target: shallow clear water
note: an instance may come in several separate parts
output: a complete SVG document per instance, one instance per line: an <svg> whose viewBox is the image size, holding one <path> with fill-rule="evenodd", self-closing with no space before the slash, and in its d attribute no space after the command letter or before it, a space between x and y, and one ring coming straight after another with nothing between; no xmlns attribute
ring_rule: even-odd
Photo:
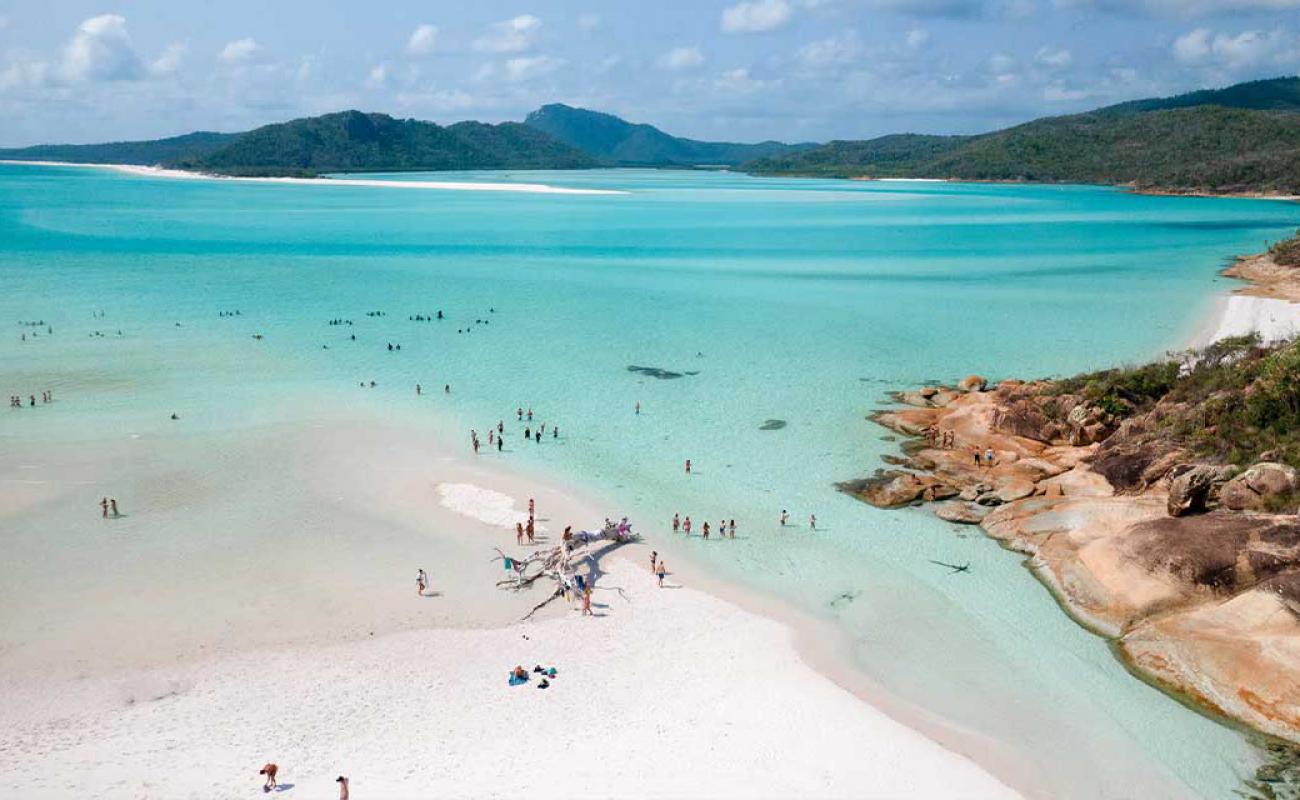
<svg viewBox="0 0 1300 800"><path fill-rule="evenodd" d="M1149 357L1187 340L1227 283L1215 276L1223 260L1300 226L1300 206L1260 201L1140 197L1102 188L775 180L720 173L632 171L402 175L392 179L508 180L627 190L623 195L570 196L279 185L142 178L95 170L0 165L0 381L13 392L49 387L80 402L60 417L0 415L0 437L91 437L124 431L177 408L216 431L296 416L306 403L385 405L392 414L455 433L507 419L511 462L561 474L617 500L656 537L676 510L702 520L737 519L737 541L677 543L710 569L843 623L862 669L893 692L955 726L1005 746L1055 795L1128 797L1136 784L1163 786L1153 794L1222 796L1237 784L1254 757L1241 736L1195 714L1129 676L1099 640L1071 623L1014 556L979 535L920 514L880 512L833 492L833 482L870 473L894 447L864 418L890 390L977 372L992 378L1050 375ZM511 418L518 405L560 430L562 438L525 447ZM19 320L50 322L56 333L21 342ZM930 559L973 563L970 575L950 576ZM683 376L662 380L628 371L629 364L670 370ZM778 528L779 509L788 507L798 527ZM781 430L759 430L769 418L787 422ZM443 322L408 321L443 310ZM415 382L430 395L415 403Z"/></svg>

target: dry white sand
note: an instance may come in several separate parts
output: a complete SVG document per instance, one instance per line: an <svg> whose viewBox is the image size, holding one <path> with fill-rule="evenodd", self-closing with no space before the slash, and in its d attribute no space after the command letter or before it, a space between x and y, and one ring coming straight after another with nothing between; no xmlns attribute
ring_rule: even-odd
<svg viewBox="0 0 1300 800"><path fill-rule="evenodd" d="M399 180L272 177L235 177L149 166L40 161L0 160L4 164L92 168L107 169L138 176L163 178L229 181L304 185L471 191L511 192L574 195L604 195L627 194L623 191L552 186L546 184L503 182L409 181Z"/></svg>
<svg viewBox="0 0 1300 800"><path fill-rule="evenodd" d="M1300 333L1300 305L1286 300L1238 294L1232 294L1217 300L1214 312L1192 341L1192 347L1201 347L1225 338L1258 333L1265 343L1292 338Z"/></svg>
<svg viewBox="0 0 1300 800"><path fill-rule="evenodd" d="M688 588L656 588L646 566L608 557L593 619L571 612L563 618L493 630L436 630L407 632L359 642L251 653L83 682L47 697L34 714L8 712L0 752L0 783L17 797L259 797L258 766L274 760L294 798L336 797L335 776L350 776L354 797L1010 797L1012 792L969 762L877 711L803 664L783 626ZM507 671L516 664L554 666L560 671L550 689L507 685ZM412 603L456 603L455 597L412 599Z"/></svg>
<svg viewBox="0 0 1300 800"><path fill-rule="evenodd" d="M536 622L514 623L545 591L516 595L493 587L502 570L490 561L494 545L514 551L513 524L533 496L550 527L592 527L617 511L411 431L373 421L320 418L239 433L183 434L170 424L112 441L18 444L0 467L0 484L18 499L0 505L0 541L10 559L0 609L0 787L20 798L259 797L258 766L275 760L292 797L334 798L339 772L353 778L353 797L793 797L1002 797L1014 794L975 764L890 717L806 665L787 626L692 588L657 589L647 567L649 547L633 546L602 561L593 619L556 604ZM506 673L514 664L556 666L561 672L551 689L506 686ZM121 520L99 521L94 503L102 493L131 499ZM416 566L429 570L433 596L415 596Z"/></svg>

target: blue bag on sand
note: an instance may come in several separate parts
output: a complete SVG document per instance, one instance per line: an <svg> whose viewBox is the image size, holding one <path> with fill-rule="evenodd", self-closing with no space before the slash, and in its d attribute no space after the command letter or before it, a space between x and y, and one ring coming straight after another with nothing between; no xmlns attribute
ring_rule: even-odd
<svg viewBox="0 0 1300 800"><path fill-rule="evenodd" d="M517 677L511 672L508 682L510 686L515 686L529 682L526 677L522 678Z"/></svg>

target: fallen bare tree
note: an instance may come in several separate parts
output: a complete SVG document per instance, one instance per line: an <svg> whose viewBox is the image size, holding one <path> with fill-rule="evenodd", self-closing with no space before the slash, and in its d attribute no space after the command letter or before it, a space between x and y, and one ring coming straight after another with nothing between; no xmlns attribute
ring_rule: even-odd
<svg viewBox="0 0 1300 800"><path fill-rule="evenodd" d="M594 585L600 559L608 553L640 539L626 524L619 526L609 525L600 532L580 532L560 541L557 545L538 550L522 558L507 555L499 548L494 548L498 555L492 560L503 562L504 569L513 576L498 581L497 586L502 589L517 592L529 589L540 579L554 580L553 591L533 608L521 619L526 620L558 598L564 596L566 588L570 587L578 574L578 566L585 563L588 568L586 581L594 589L613 589L626 599L623 589L616 587L598 587Z"/></svg>

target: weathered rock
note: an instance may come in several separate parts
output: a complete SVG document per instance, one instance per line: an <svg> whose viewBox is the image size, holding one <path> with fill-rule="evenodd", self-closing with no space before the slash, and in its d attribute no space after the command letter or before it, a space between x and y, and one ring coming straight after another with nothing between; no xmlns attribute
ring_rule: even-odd
<svg viewBox="0 0 1300 800"><path fill-rule="evenodd" d="M942 389L929 398L931 404L936 407L945 407L962 395L952 390L946 389Z"/></svg>
<svg viewBox="0 0 1300 800"><path fill-rule="evenodd" d="M933 485L912 473L899 471L884 471L871 478L849 486L848 490L875 506L882 508L895 508L911 504L919 499L928 486Z"/></svg>
<svg viewBox="0 0 1300 800"><path fill-rule="evenodd" d="M926 386L921 388L917 391L917 394L924 398L928 399L932 397L940 391L937 387Z"/></svg>
<svg viewBox="0 0 1300 800"><path fill-rule="evenodd" d="M1029 481L1023 480L1012 480L997 488L994 493L1002 503L1010 503L1033 495L1035 490L1035 484Z"/></svg>
<svg viewBox="0 0 1300 800"><path fill-rule="evenodd" d="M959 381L956 388L963 393L980 392L984 391L987 387L988 380L978 375L971 374L967 376Z"/></svg>
<svg viewBox="0 0 1300 800"><path fill-rule="evenodd" d="M1024 399L1015 401L999 410L995 418L995 428L999 431L1047 443L1051 441L1050 435L1046 430L1053 425L1039 406L1031 400Z"/></svg>
<svg viewBox="0 0 1300 800"><path fill-rule="evenodd" d="M975 502L983 506L1000 506L1004 502L996 492L990 491L981 494L975 498Z"/></svg>
<svg viewBox="0 0 1300 800"><path fill-rule="evenodd" d="M922 494L923 499L931 502L936 501L947 500L957 496L959 492L958 488L945 484L936 484L927 487Z"/></svg>
<svg viewBox="0 0 1300 800"><path fill-rule="evenodd" d="M1295 469L1287 465L1273 462L1262 462L1252 466L1243 473L1225 483L1220 493L1220 502L1228 508L1235 510L1256 510L1265 509L1271 499L1282 498L1295 492L1300 488L1300 480Z"/></svg>
<svg viewBox="0 0 1300 800"><path fill-rule="evenodd" d="M1189 469L1183 469L1170 483L1167 504L1167 509L1170 516L1177 517L1206 511L1206 502L1216 474L1215 468L1198 464Z"/></svg>
<svg viewBox="0 0 1300 800"><path fill-rule="evenodd" d="M899 401L908 405L925 408L931 407L928 397L918 392L902 392L897 395Z"/></svg>
<svg viewBox="0 0 1300 800"><path fill-rule="evenodd" d="M1061 497L1065 495L1064 487L1061 483L1056 482L1054 483L1047 483L1042 485L1042 494L1046 497Z"/></svg>
<svg viewBox="0 0 1300 800"><path fill-rule="evenodd" d="M989 508L958 501L950 501L938 505L935 510L936 515L940 518L953 523L975 525L979 524L990 511Z"/></svg>

